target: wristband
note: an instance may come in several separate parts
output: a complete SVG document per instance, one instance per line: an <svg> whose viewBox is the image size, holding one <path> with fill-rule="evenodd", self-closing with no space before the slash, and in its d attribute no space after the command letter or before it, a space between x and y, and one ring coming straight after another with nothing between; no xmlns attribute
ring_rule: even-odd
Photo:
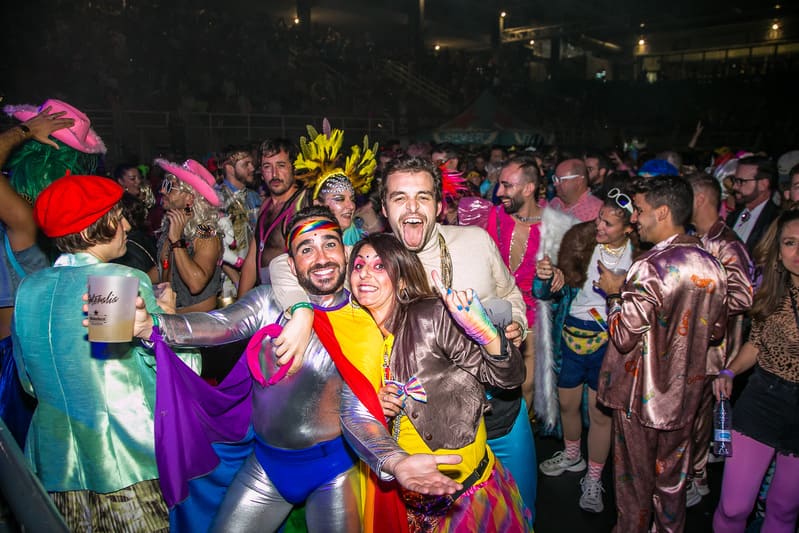
<svg viewBox="0 0 799 533"><path fill-rule="evenodd" d="M733 380L735 376L734 372L728 368L723 368L725 369L720 370L718 374L719 376L723 376L722 375L727 377L731 380Z"/></svg>
<svg viewBox="0 0 799 533"><path fill-rule="evenodd" d="M305 308L313 310L313 306L311 303L307 302L299 302L289 307L289 312L292 316L296 310L301 308Z"/></svg>
<svg viewBox="0 0 799 533"><path fill-rule="evenodd" d="M158 314L151 314L151 318L153 322L153 327L155 328L159 328L160 330L160 321L158 317Z"/></svg>
<svg viewBox="0 0 799 533"><path fill-rule="evenodd" d="M621 298L622 298L620 293L613 293L607 295L605 301L606 299L606 304L608 304L609 305L612 300L621 300Z"/></svg>
<svg viewBox="0 0 799 533"><path fill-rule="evenodd" d="M235 260L234 266L236 269L240 269L244 263L245 259L241 257L237 257L236 262Z"/></svg>
<svg viewBox="0 0 799 533"><path fill-rule="evenodd" d="M177 248L187 248L187 244L186 240L182 238L175 242L169 241L170 246L170 250L173 250Z"/></svg>
<svg viewBox="0 0 799 533"><path fill-rule="evenodd" d="M27 125L23 124L18 124L17 127L18 128L22 131L26 138L31 135L31 131L29 127Z"/></svg>

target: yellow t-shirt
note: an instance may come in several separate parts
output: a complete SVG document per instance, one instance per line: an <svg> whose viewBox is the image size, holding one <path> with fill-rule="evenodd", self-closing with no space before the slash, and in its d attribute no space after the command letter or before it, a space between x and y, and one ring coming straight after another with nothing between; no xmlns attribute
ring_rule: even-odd
<svg viewBox="0 0 799 533"><path fill-rule="evenodd" d="M402 449L411 454L422 453L439 455L456 454L462 457L462 462L456 465L443 465L439 467L441 471L460 483L469 476L476 468L482 459L488 454L489 462L482 476L475 483L481 483L488 479L493 469L495 459L493 453L486 444L487 436L484 420L481 420L473 442L462 448L451 450L445 449L431 450L407 416L401 416L398 443ZM384 342L384 357L387 361L392 349L394 339L393 335L389 335ZM417 401L411 398L407 398L406 402ZM446 427L438 429L446 432Z"/></svg>

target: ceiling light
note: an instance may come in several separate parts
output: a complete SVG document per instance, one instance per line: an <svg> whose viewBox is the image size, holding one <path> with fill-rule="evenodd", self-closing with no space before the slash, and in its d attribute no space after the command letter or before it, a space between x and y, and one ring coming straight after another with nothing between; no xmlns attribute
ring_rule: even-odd
<svg viewBox="0 0 799 533"><path fill-rule="evenodd" d="M641 38L638 41L638 45L640 46L644 46L646 43L645 39Z"/></svg>

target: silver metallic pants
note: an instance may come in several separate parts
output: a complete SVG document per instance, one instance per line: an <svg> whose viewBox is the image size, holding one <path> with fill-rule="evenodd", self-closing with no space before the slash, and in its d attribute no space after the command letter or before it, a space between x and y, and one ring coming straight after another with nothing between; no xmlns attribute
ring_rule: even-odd
<svg viewBox="0 0 799 533"><path fill-rule="evenodd" d="M212 532L226 533L232 531L239 533L251 532L256 533L276 531L291 511L292 505L282 497L253 453L248 458L236 476L228 490L211 528ZM306 520L309 533L326 532L358 533L361 529L360 508L360 490L358 478L358 466L356 465L313 491L306 502Z"/></svg>

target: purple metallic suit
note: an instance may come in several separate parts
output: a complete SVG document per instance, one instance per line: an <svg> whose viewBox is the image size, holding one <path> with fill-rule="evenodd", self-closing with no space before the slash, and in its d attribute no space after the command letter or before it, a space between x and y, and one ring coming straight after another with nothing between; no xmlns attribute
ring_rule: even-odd
<svg viewBox="0 0 799 533"><path fill-rule="evenodd" d="M253 407L252 424L258 439L266 446L288 454L298 452L308 454L300 458L307 465L316 460L326 463L326 457L316 458L311 455L325 455L321 447L334 446L341 437L339 406L344 383L328 353L314 333L306 350L302 366L299 371L266 388L255 383L253 387ZM249 338L258 330L270 324L286 322L283 312L278 305L269 286L258 286L229 307L208 313L160 316L160 329L166 342L173 345L212 346ZM276 531L293 506L277 487L283 480L272 480L254 451L240 470L229 489L212 526L211 531ZM359 490L354 462L343 462L337 474L314 486L300 487L309 477L301 473L289 479L292 489L299 487L310 493L306 501L306 519L310 531L360 531ZM267 341L261 357L262 372L267 379L278 370ZM335 307L346 305L346 295L340 292Z"/></svg>
<svg viewBox="0 0 799 533"><path fill-rule="evenodd" d="M631 265L623 290L621 307L611 310L608 319L611 340L600 373L597 397L601 403L613 409L615 436L614 463L618 520L614 531L627 533L648 530L654 506L657 531L683 531L685 522L685 478L689 465L689 440L705 379L708 348L711 342L722 338L726 322L727 280L719 263L703 249L698 238L677 234L658 243Z"/></svg>

